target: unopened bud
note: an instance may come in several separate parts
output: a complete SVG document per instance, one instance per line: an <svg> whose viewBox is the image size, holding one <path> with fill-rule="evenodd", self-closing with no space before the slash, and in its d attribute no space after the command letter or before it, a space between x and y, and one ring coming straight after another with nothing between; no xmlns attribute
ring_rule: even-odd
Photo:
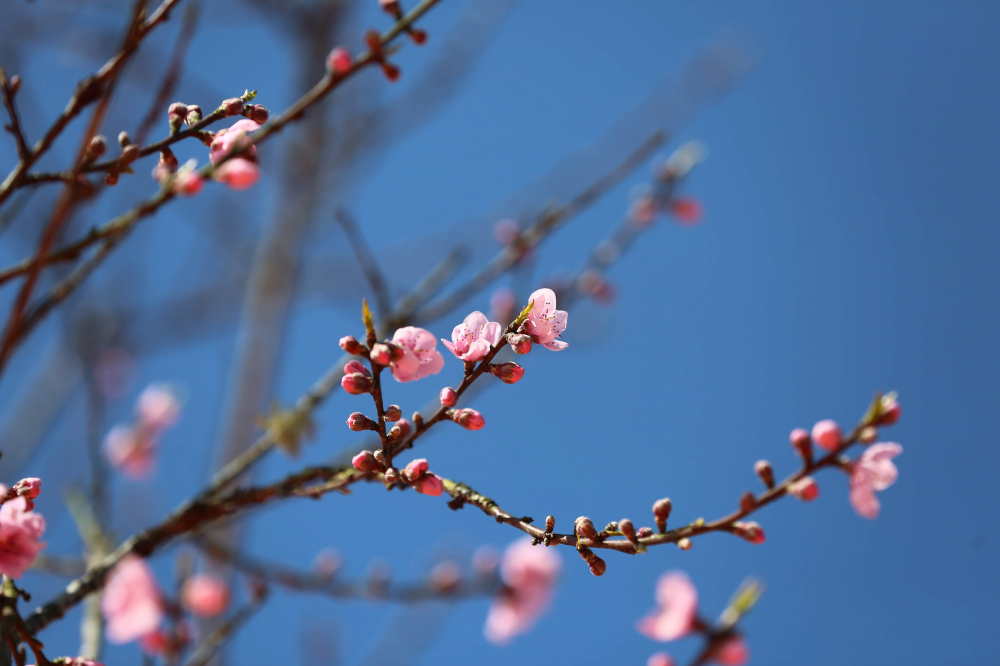
<svg viewBox="0 0 1000 666"><path fill-rule="evenodd" d="M399 429L399 437L406 437L410 433L411 429L410 423L405 419L399 419L395 426L394 425L393 430Z"/></svg>
<svg viewBox="0 0 1000 666"><path fill-rule="evenodd" d="M692 541L688 538L683 538L678 540L677 544L678 548L685 551L690 550L692 546Z"/></svg>
<svg viewBox="0 0 1000 666"><path fill-rule="evenodd" d="M418 412L415 411L410 418L413 422L415 428L420 429L423 427L424 421L422 415Z"/></svg>
<svg viewBox="0 0 1000 666"><path fill-rule="evenodd" d="M384 452L381 448L374 451L374 455L377 461L383 466L385 461L384 458Z"/></svg>
<svg viewBox="0 0 1000 666"><path fill-rule="evenodd" d="M266 123L269 117L269 112L267 108L262 105L254 104L247 107L242 111L243 115L249 118L255 122L262 125Z"/></svg>
<svg viewBox="0 0 1000 666"><path fill-rule="evenodd" d="M123 149L130 145L131 145L131 140L129 135L127 131L121 131L118 136L118 141L121 148Z"/></svg>
<svg viewBox="0 0 1000 666"><path fill-rule="evenodd" d="M401 408L397 405L390 405L384 409L384 420L388 422L395 422L401 420Z"/></svg>
<svg viewBox="0 0 1000 666"><path fill-rule="evenodd" d="M644 526L639 528L636 532L637 538L646 538L651 536L655 533L652 528Z"/></svg>
<svg viewBox="0 0 1000 666"><path fill-rule="evenodd" d="M765 486L769 489L774 487L774 477L773 470L770 463L766 460L760 460L755 463L754 470Z"/></svg>
<svg viewBox="0 0 1000 666"><path fill-rule="evenodd" d="M672 504L670 498L663 498L655 502L652 509L657 527L660 533L664 533L666 530L666 525L672 509Z"/></svg>
<svg viewBox="0 0 1000 666"><path fill-rule="evenodd" d="M898 421L901 415L901 408L894 394L882 396L880 403L880 414L874 421L874 425L893 425Z"/></svg>
<svg viewBox="0 0 1000 666"><path fill-rule="evenodd" d="M184 121L188 126L193 126L202 120L202 111L199 105L189 105L187 111Z"/></svg>
<svg viewBox="0 0 1000 666"><path fill-rule="evenodd" d="M592 521L587 516L581 516L576 519L574 526L575 532L582 537L589 539L597 539L598 535L597 531Z"/></svg>
<svg viewBox="0 0 1000 666"><path fill-rule="evenodd" d="M432 570L429 581L431 588L440 593L448 593L457 589L461 581L461 573L458 566L454 561L446 560L437 564Z"/></svg>
<svg viewBox="0 0 1000 666"><path fill-rule="evenodd" d="M485 421L482 415L476 410L466 408L458 410L450 409L448 413L449 418L466 429L473 430L477 430L482 429L485 425Z"/></svg>
<svg viewBox="0 0 1000 666"><path fill-rule="evenodd" d="M455 390L450 387L444 387L440 393L440 400L441 404L447 407L453 407L457 402L458 396Z"/></svg>
<svg viewBox="0 0 1000 666"><path fill-rule="evenodd" d="M398 80L400 76L400 69L395 65L387 61L382 61L380 64L383 72L389 82L394 82Z"/></svg>
<svg viewBox="0 0 1000 666"><path fill-rule="evenodd" d="M382 466L381 461L377 460L375 454L366 450L359 453L353 457L352 462L353 467L359 471L366 472L371 472L379 470Z"/></svg>
<svg viewBox="0 0 1000 666"><path fill-rule="evenodd" d="M837 423L829 419L817 422L814 426L812 432L812 439L820 447L828 451L834 451L841 445L842 439L842 433Z"/></svg>
<svg viewBox="0 0 1000 666"><path fill-rule="evenodd" d="M168 116L171 120L171 123L175 118L179 122L188 114L188 108L186 104L178 102L175 102L170 105L168 109Z"/></svg>
<svg viewBox="0 0 1000 666"><path fill-rule="evenodd" d="M878 437L878 429L872 426L867 426L862 428L858 436L860 442L867 444L874 443Z"/></svg>
<svg viewBox="0 0 1000 666"><path fill-rule="evenodd" d="M580 547L578 551L582 559L589 565L591 573L596 576L602 576L606 571L607 566L605 561L594 553L590 548L584 547Z"/></svg>
<svg viewBox="0 0 1000 666"><path fill-rule="evenodd" d="M510 362L499 364L489 364L488 370L506 384L512 384L516 383L523 377L524 373L523 367L516 363Z"/></svg>
<svg viewBox="0 0 1000 666"><path fill-rule="evenodd" d="M347 418L347 424L352 431L360 432L367 430L377 430L377 424L369 418L359 412L354 412Z"/></svg>
<svg viewBox="0 0 1000 666"><path fill-rule="evenodd" d="M796 498L806 502L811 501L817 498L819 494L819 490L817 482L811 476L806 476L789 485L788 490L789 494Z"/></svg>
<svg viewBox="0 0 1000 666"><path fill-rule="evenodd" d="M122 153L119 159L121 164L126 165L138 159L140 150L138 146L131 144L123 148Z"/></svg>
<svg viewBox="0 0 1000 666"><path fill-rule="evenodd" d="M220 107L224 112L226 116L240 115L243 110L243 101L239 98L230 98L223 101Z"/></svg>
<svg viewBox="0 0 1000 666"><path fill-rule="evenodd" d="M387 434L389 439L398 439L403 436L401 428L397 425L392 427Z"/></svg>
<svg viewBox="0 0 1000 666"><path fill-rule="evenodd" d="M334 73L339 75L343 75L349 72L352 67L352 59L348 50L342 47L338 47L333 50L327 58L327 68Z"/></svg>
<svg viewBox="0 0 1000 666"><path fill-rule="evenodd" d="M555 524L555 519L553 515L548 515L545 520L545 532L553 532Z"/></svg>
<svg viewBox="0 0 1000 666"><path fill-rule="evenodd" d="M618 529L631 543L636 544L638 543L638 538L634 527L631 521L628 518L618 521Z"/></svg>
<svg viewBox="0 0 1000 666"><path fill-rule="evenodd" d="M9 86L11 95L16 95L20 89L21 83L21 77L16 74L10 78L9 82Z"/></svg>
<svg viewBox="0 0 1000 666"><path fill-rule="evenodd" d="M116 172L110 172L105 175L105 184L109 186L113 186L117 184L119 180L119 174Z"/></svg>
<svg viewBox="0 0 1000 666"><path fill-rule="evenodd" d="M508 341L513 351L517 354L521 355L529 353L532 347L532 341L530 336L526 334L512 334L508 336Z"/></svg>
<svg viewBox="0 0 1000 666"><path fill-rule="evenodd" d="M107 148L106 139L103 135L96 135L92 137L88 146L88 153L90 158L97 158L104 154Z"/></svg>
<svg viewBox="0 0 1000 666"><path fill-rule="evenodd" d="M359 356L364 356L364 348L358 340L353 336L343 336L339 342L339 346L346 352L352 355Z"/></svg>
<svg viewBox="0 0 1000 666"><path fill-rule="evenodd" d="M808 432L800 427L792 431L789 436L790 442L796 452L807 464L811 464L813 455L811 440Z"/></svg>
<svg viewBox="0 0 1000 666"><path fill-rule="evenodd" d="M341 382L341 386L348 394L357 395L371 393L374 386L373 378L369 375L360 373L352 373L343 375Z"/></svg>
<svg viewBox="0 0 1000 666"><path fill-rule="evenodd" d="M391 467L385 471L384 477L386 482L390 484L395 483L399 481L399 472L397 468Z"/></svg>
<svg viewBox="0 0 1000 666"><path fill-rule="evenodd" d="M367 47L373 55L381 53L382 49L381 36L376 30L370 29L364 34L364 39Z"/></svg>
<svg viewBox="0 0 1000 666"><path fill-rule="evenodd" d="M741 496L740 503L740 511L744 513L748 513L756 507L756 499L753 493L748 491Z"/></svg>
<svg viewBox="0 0 1000 666"><path fill-rule="evenodd" d="M400 6L398 0L379 0L379 4L382 10L396 17L401 11Z"/></svg>
<svg viewBox="0 0 1000 666"><path fill-rule="evenodd" d="M387 367L392 361L396 361L403 357L404 353L403 348L391 343L377 343L371 348L370 359L374 362Z"/></svg>
<svg viewBox="0 0 1000 666"><path fill-rule="evenodd" d="M764 543L765 539L765 535L763 529L758 523L753 521L745 522L737 521L733 525L737 535L751 543L758 544Z"/></svg>
<svg viewBox="0 0 1000 666"><path fill-rule="evenodd" d="M427 34L425 30L417 28L410 28L408 31L409 35L413 42L417 45L422 45L426 42L427 38Z"/></svg>

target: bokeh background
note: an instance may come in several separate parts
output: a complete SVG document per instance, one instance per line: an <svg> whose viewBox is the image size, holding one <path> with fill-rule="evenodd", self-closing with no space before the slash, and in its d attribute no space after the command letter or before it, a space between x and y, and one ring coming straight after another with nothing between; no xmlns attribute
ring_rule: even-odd
<svg viewBox="0 0 1000 666"><path fill-rule="evenodd" d="M670 495L678 522L731 512L743 490L758 488L753 461L768 457L782 476L796 465L786 434L825 417L853 425L876 390L899 390L905 418L885 435L903 444L898 483L882 495L883 515L867 522L850 509L844 475L822 473L820 498L809 506L789 499L758 514L769 539L760 547L723 534L698 538L689 553L662 546L641 557L608 556L608 574L595 579L571 549L559 549L565 566L553 610L534 631L499 649L482 638L486 600L407 607L295 595L279 589L228 650L227 659L244 663L506 663L568 655L579 664L640 664L660 646L635 632L661 572L683 568L698 585L704 612L714 617L743 578L755 574L768 584L767 594L745 623L754 664L995 664L1000 537L997 533L998 263L996 7L990 2L523 3L497 8L448 0L427 16L431 40L424 51L407 45L397 58L405 76L392 91L377 72L323 107L339 119L358 109L394 109L366 156L323 172L301 246L301 274L281 342L269 396L288 404L341 355L336 339L360 331L357 305L366 288L331 214L336 204L348 206L379 255L397 295L459 240L475 237L467 271L499 248L489 237L492 211L515 217L532 211L496 206L605 133L663 80L708 44L729 38L747 46L749 68L731 89L676 129L676 141L700 139L711 153L684 186L707 209L703 225L681 228L664 217L608 275L619 295L612 305L580 301L570 311L567 352L533 351L518 386L495 386L474 401L489 423L480 433L441 426L418 447L435 471L481 490L517 514L557 516L557 530L582 513L601 523L626 516L649 525L652 501ZM121 537L152 523L204 483L218 460L238 354L241 292L211 285L248 267L256 239L290 210L282 179L294 157L280 138L260 149L265 179L245 194L214 187L147 220L60 317L54 317L22 348L0 383L5 483L36 474L46 483L37 508L49 519L48 553L79 553L80 541L62 502L62 489L87 484L86 391L76 360L88 317L140 308L139 323L113 339L138 359L132 389L106 406L102 429L129 418L136 393L151 380L168 380L186 387L182 422L164 438L157 477L146 483L112 481L113 527ZM256 512L242 534L246 551L306 568L323 547L339 549L348 576L363 576L372 561L386 561L400 580L420 577L442 556L467 561L481 543L502 548L518 535L470 508L452 513L441 500L361 485L349 496L287 503ZM0 0L2 65L22 75L25 124L35 138L64 104L74 82L111 55L125 4ZM301 92L303 42L267 9L223 1L204 4L175 98L209 107L249 87L260 90L259 102L278 112ZM625 210L631 188L650 179L645 167L552 237L511 284L520 294L576 267ZM477 12L485 16L469 71L431 97L431 109L398 104L433 63L435 41ZM360 441L341 424L365 400L337 394L317 412L318 435L297 462L274 454L257 469L258 480L274 479L307 461L325 461ZM153 37L120 94L106 129L111 137L144 112L179 28L176 20ZM104 221L155 190L145 161L118 187L77 215L76 229ZM4 265L26 254L56 190L39 190L0 238ZM194 315L181 309L158 321L169 297L202 286L218 296L219 320L186 334L165 325ZM460 377L460 364L450 357L440 377L389 388L391 400L410 412ZM318 56L340 41L358 49L363 27L388 24L372 3L346 13ZM42 634L53 655L77 653L78 613ZM430 330L445 338L468 310L488 308L488 290ZM39 601L59 591L63 580L31 573L23 581ZM136 663L140 651L133 645L108 649L106 663ZM176 547L153 559L163 583L171 580ZM556 180L544 197L566 197L586 183ZM66 139L46 164L67 164L76 142ZM682 659L697 647L690 639L666 647ZM3 172L13 164L10 138L0 139ZM337 120L338 141L365 129ZM55 389L38 379L44 369L60 376ZM166 132L166 110L152 136Z"/></svg>

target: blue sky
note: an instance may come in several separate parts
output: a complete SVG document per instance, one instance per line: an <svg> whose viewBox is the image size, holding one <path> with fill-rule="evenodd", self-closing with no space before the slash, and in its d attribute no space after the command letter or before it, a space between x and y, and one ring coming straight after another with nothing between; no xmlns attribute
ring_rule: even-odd
<svg viewBox="0 0 1000 666"><path fill-rule="evenodd" d="M998 148L996 8L987 3L799 3L559 2L521 3L497 31L471 81L429 124L392 146L349 195L352 209L379 250L453 225L489 208L607 129L665 76L719 32L736 29L754 44L760 61L734 90L679 131L677 140L700 139L711 151L685 189L706 205L704 225L683 229L663 219L609 275L621 295L611 308L582 302L571 311L564 353L532 352L521 384L494 388L476 402L489 424L476 434L445 427L419 446L437 472L482 490L517 514L554 514L563 530L580 513L602 523L623 517L648 525L653 500L670 495L678 521L728 514L744 490L758 488L753 461L767 457L781 476L795 469L786 434L825 417L852 425L876 390L899 390L904 418L884 436L903 445L898 483L882 495L883 513L872 523L856 516L847 503L846 477L830 471L820 475L821 497L809 506L789 499L760 513L769 541L757 547L723 534L698 538L690 552L658 547L643 557L608 556L608 574L594 579L573 551L561 548L565 569L552 614L508 648L490 647L480 634L487 603L477 600L419 615L438 633L416 664L464 656L479 664L502 664L554 649L572 649L577 663L642 663L658 646L634 631L634 622L652 606L654 581L664 570L684 568L698 585L705 614L715 615L745 575L761 576L768 592L745 624L754 664L991 663L996 652L998 471L995 407L1000 396L997 374L998 205L993 195ZM381 558L403 579L421 575L441 554L465 558L482 542L504 547L518 534L471 509L453 513L440 500L364 487L347 496L259 511L248 530L247 551L305 567L323 546L340 548L352 576ZM207 478L234 339L230 330L151 356L141 364L139 383L163 378L184 383L190 399L181 423L164 441L161 475L149 484L115 483L121 534L157 519ZM277 592L273 601L242 633L230 655L247 663L300 658L303 632L337 635L344 663L360 663L401 610L387 605L340 603ZM206 64L179 91L257 87L261 101L275 111L289 103L287 46L248 20L226 24L217 16L200 28L192 52ZM180 201L151 220L121 249L143 261L119 262L94 279L108 289L130 269L149 273L136 288L162 295L204 239L196 228L208 201ZM355 305L310 298L294 311L274 396L289 403L338 357L337 337L358 331ZM53 478L38 506L50 519L50 551L73 552L78 542L60 504L59 484L83 480L82 396L76 397L25 472ZM623 212L631 187L649 178L644 168L553 238L539 253L535 281L574 267ZM320 430L305 459L320 461L357 441L342 420L363 401L339 394L317 413ZM53 116L80 70L43 51L26 71L34 76L59 68L35 99L43 118ZM248 227L259 227L273 210L274 188L266 181L249 193L206 192L213 206L231 206ZM460 365L449 359L440 378L389 388L406 413L458 378ZM0 389L6 402L59 327L53 323L22 349ZM141 168L136 183L93 210L95 222L153 190ZM59 655L76 651L77 627L70 621L43 636ZM455 19L461 4L448 1L427 18L432 39ZM273 479L301 464L275 457L262 464L258 479ZM53 579L30 576L26 584L43 600L60 587ZM426 57L409 46L397 57L406 77ZM109 651L108 663L138 659L132 646ZM155 561L163 582L171 579L171 553ZM444 337L465 313L429 328ZM689 640L667 648L684 657L696 646ZM114 407L109 424L130 412L127 400ZM336 235L316 242L343 255ZM488 293L470 302L468 310L488 308ZM257 48L252 64L240 51L248 42Z"/></svg>

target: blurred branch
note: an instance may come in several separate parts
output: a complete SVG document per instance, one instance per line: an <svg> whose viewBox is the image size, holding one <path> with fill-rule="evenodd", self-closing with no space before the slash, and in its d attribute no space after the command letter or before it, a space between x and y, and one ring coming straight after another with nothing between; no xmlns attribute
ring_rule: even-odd
<svg viewBox="0 0 1000 666"><path fill-rule="evenodd" d="M343 230L351 246L357 260L371 287L372 291L379 314L388 313L392 306L388 285L375 257L360 231L353 216L344 208L338 208L335 213L335 218Z"/></svg>

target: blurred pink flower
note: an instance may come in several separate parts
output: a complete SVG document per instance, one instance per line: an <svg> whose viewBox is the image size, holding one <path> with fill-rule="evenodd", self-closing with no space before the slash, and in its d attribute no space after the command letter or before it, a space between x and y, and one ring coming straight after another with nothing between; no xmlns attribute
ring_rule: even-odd
<svg viewBox="0 0 1000 666"><path fill-rule="evenodd" d="M463 323L455 327L452 333L452 342L442 339L445 346L458 358L465 362L475 362L480 360L488 354L491 348L499 343L503 333L503 329L499 323L488 321L485 315L479 311L474 311L466 317Z"/></svg>
<svg viewBox="0 0 1000 666"><path fill-rule="evenodd" d="M259 129L260 125L252 120L244 118L234 123L231 127L222 129L217 132L210 146L210 159L212 164L216 164L233 149L238 148L247 142L247 134ZM251 146L242 154L246 157L253 157L256 152L256 146Z"/></svg>
<svg viewBox="0 0 1000 666"><path fill-rule="evenodd" d="M671 641L683 637L691 631L697 611L698 598L696 589L686 574L680 571L671 571L662 575L657 583L656 594L657 608L650 614L640 620L637 626L638 631L649 638L660 641Z"/></svg>
<svg viewBox="0 0 1000 666"><path fill-rule="evenodd" d="M407 382L421 379L430 375L439 373L444 364L444 360L440 352L436 351L436 338L428 331L418 327L408 326L399 329L393 334L392 342L403 349L403 356L397 360L390 363L391 371L395 379L400 382Z"/></svg>
<svg viewBox="0 0 1000 666"><path fill-rule="evenodd" d="M703 216L703 209L701 204L697 199L677 197L672 199L669 205L671 214L672 213L679 223L686 225L693 225L700 222Z"/></svg>
<svg viewBox="0 0 1000 666"><path fill-rule="evenodd" d="M247 189L255 184L259 179L259 169L256 164L246 159L240 158L229 159L216 170L215 175L216 180L225 184L235 190L242 190Z"/></svg>
<svg viewBox="0 0 1000 666"><path fill-rule="evenodd" d="M109 642L119 644L129 642L154 633L164 617L163 600L156 581L146 561L136 555L127 555L119 561L110 574L101 601L101 608L107 623L106 631Z"/></svg>
<svg viewBox="0 0 1000 666"><path fill-rule="evenodd" d="M141 479L148 478L154 468L157 443L155 438L146 434L142 434L132 427L125 425L118 425L113 428L105 438L103 445L103 452L109 463L127 477L134 479Z"/></svg>
<svg viewBox="0 0 1000 666"><path fill-rule="evenodd" d="M327 65L328 69L337 74L342 75L350 71L352 67L352 59L348 49L341 47L337 47L331 51L327 58Z"/></svg>
<svg viewBox="0 0 1000 666"><path fill-rule="evenodd" d="M808 502L816 499L819 495L819 490L818 485L814 478L810 476L806 476L789 485L788 491L790 495L804 501Z"/></svg>
<svg viewBox="0 0 1000 666"><path fill-rule="evenodd" d="M536 337L540 344L550 350L557 351L567 348L569 344L557 339L567 327L568 313L556 309L556 294L550 289L539 289L532 294L529 301L533 302L532 309L522 328L528 333Z"/></svg>
<svg viewBox="0 0 1000 666"><path fill-rule="evenodd" d="M139 428L152 435L157 435L175 424L180 414L181 404L176 392L169 385L162 383L153 383L146 387L137 399L135 410Z"/></svg>
<svg viewBox="0 0 1000 666"><path fill-rule="evenodd" d="M842 438L842 434L838 425L835 421L827 419L816 423L812 430L812 438L815 443L822 448L831 451L837 449L841 444Z"/></svg>
<svg viewBox="0 0 1000 666"><path fill-rule="evenodd" d="M674 666L674 661L670 655L664 652L657 652L650 656L647 662L646 666Z"/></svg>
<svg viewBox="0 0 1000 666"><path fill-rule="evenodd" d="M46 525L44 518L36 512L31 512L28 507L28 499L22 496L6 501L0 509L0 573L17 579L31 566L37 555L46 545L40 541L44 533Z"/></svg>
<svg viewBox="0 0 1000 666"><path fill-rule="evenodd" d="M899 472L891 459L902 453L902 447L898 443L891 442L887 443L876 443L867 448L853 465L851 473L849 499L856 512L863 517L873 519L879 515L880 504L874 492L885 490L896 481Z"/></svg>
<svg viewBox="0 0 1000 666"><path fill-rule="evenodd" d="M505 644L516 636L531 629L539 618L550 606L555 582L561 567L561 560L554 551L542 546L532 546L530 537L514 541L505 551L501 565L501 577L507 588L492 602L484 629L485 637L494 644Z"/></svg>
<svg viewBox="0 0 1000 666"><path fill-rule="evenodd" d="M34 477L28 477L19 481L13 486L13 490L19 497L23 497L26 501L26 510L30 511L34 508L34 504L33 500L37 498L41 491L41 479Z"/></svg>
<svg viewBox="0 0 1000 666"><path fill-rule="evenodd" d="M738 635L728 639L719 646L713 653L710 659L715 662L724 666L742 666L749 661L749 651L744 639Z"/></svg>
<svg viewBox="0 0 1000 666"><path fill-rule="evenodd" d="M229 589L225 582L214 576L206 574L199 574L191 577L185 582L182 593L182 599L184 604L194 615L202 617L213 617L219 615L225 611L229 603Z"/></svg>

